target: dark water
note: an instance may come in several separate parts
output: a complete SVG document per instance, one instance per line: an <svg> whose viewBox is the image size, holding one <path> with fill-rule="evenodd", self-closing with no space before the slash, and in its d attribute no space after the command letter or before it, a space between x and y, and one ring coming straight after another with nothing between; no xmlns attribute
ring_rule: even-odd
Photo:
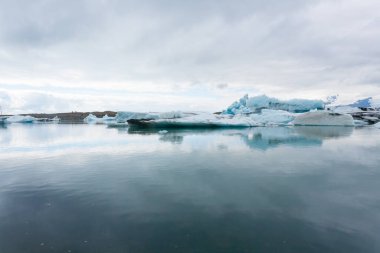
<svg viewBox="0 0 380 253"><path fill-rule="evenodd" d="M257 252L380 252L380 129L369 129L300 127L296 128L257 128L241 130L185 131L170 131L166 135L129 129L111 129L98 125L18 125L14 124L0 130L0 253L79 252L83 253L166 252L226 252L230 253Z"/></svg>

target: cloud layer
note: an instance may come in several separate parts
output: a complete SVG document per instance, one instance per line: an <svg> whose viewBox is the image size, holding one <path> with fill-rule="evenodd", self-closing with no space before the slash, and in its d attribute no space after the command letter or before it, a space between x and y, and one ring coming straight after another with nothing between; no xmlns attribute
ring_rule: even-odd
<svg viewBox="0 0 380 253"><path fill-rule="evenodd" d="M146 0L141 1L127 0L50 0L15 0L0 2L0 104L11 113L37 111L110 110L166 110L170 109L197 110L204 108L211 110L220 110L241 95L265 93L283 98L297 97L322 98L328 95L339 93L341 98L349 100L371 95L380 96L380 13L380 2L376 0L327 0L241 1L213 0L191 1Z"/></svg>

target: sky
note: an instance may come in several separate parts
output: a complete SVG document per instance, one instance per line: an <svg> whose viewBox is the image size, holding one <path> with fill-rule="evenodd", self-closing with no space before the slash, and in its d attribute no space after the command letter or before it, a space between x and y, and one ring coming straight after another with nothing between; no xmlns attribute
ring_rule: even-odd
<svg viewBox="0 0 380 253"><path fill-rule="evenodd" d="M188 110L219 111L247 93L251 96L265 94L283 99L298 98L323 99L330 95L338 94L342 102L351 102L357 99L372 96L376 98L380 96L380 0L248 0L194 0L190 1L158 0L0 0L0 105L4 113L54 112L107 110L152 111Z"/></svg>

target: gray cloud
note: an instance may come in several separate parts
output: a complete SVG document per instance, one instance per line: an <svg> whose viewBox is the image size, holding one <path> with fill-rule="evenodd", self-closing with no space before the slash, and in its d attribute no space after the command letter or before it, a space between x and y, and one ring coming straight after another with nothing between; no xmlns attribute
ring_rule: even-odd
<svg viewBox="0 0 380 253"><path fill-rule="evenodd" d="M205 93L220 101L227 98L220 91L233 95L255 90L282 97L294 96L321 97L337 93L351 99L361 96L380 96L380 84L377 80L380 67L380 32L378 28L380 24L379 4L378 0L348 1L333 0L287 1L235 1L220 0L191 1L147 0L143 1L127 0L93 0L43 1L14 0L0 2L0 83L8 84L27 83L31 85L48 85L52 87L73 86L85 88L105 89L142 89L155 93L167 92L173 94L180 90L192 94L196 82L198 89L193 95ZM229 85L221 90L220 83ZM226 104L237 98L230 97ZM12 92L8 85L7 91Z"/></svg>

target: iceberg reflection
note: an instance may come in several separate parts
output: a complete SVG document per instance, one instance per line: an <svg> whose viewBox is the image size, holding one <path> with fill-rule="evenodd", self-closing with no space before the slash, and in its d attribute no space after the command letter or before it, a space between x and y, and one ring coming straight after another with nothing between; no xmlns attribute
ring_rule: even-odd
<svg viewBox="0 0 380 253"><path fill-rule="evenodd" d="M159 141L170 142L178 144L182 143L186 136L217 134L224 136L239 136L248 147L253 149L264 150L281 146L305 147L312 146L318 146L322 145L323 141L329 139L335 139L349 136L353 133L354 127L336 127L300 126L295 126L293 127L258 127L247 129L197 129L193 130L189 129L172 129L166 134L160 136ZM131 128L118 129L120 133L147 135L158 135L158 129L145 129L130 127Z"/></svg>

